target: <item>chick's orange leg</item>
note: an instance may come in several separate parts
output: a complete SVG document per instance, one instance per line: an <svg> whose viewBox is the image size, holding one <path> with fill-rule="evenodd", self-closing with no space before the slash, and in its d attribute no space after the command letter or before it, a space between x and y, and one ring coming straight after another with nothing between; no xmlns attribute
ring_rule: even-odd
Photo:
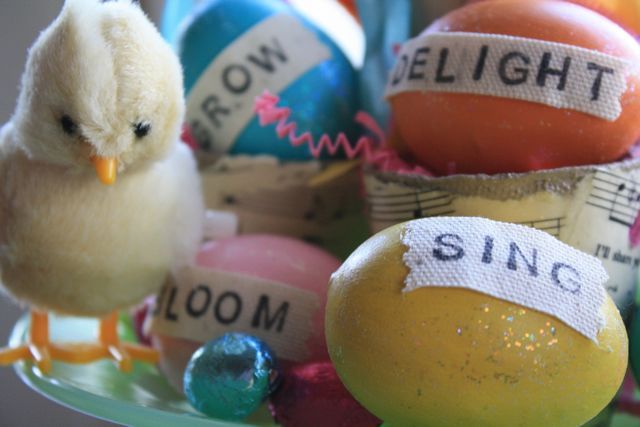
<svg viewBox="0 0 640 427"><path fill-rule="evenodd" d="M102 319L100 323L99 334L100 343L108 354L115 360L120 370L124 372L130 372L132 368L132 361L137 360L154 364L159 362L159 354L155 350L134 344L130 343L121 342L118 336L117 329L117 324L118 314L115 312L110 315Z"/></svg>
<svg viewBox="0 0 640 427"><path fill-rule="evenodd" d="M107 356L102 347L91 344L69 344L57 345L50 342L49 335L49 323L48 314L36 311L32 311L28 342L22 346L0 350L0 365L8 365L23 360L32 360L44 374L50 372L52 360L57 360L69 363L88 363Z"/></svg>
<svg viewBox="0 0 640 427"><path fill-rule="evenodd" d="M30 358L30 351L28 345L24 345L19 347L11 348L6 348L0 349L0 366L10 365L21 360L25 360Z"/></svg>
<svg viewBox="0 0 640 427"><path fill-rule="evenodd" d="M49 336L49 323L48 314L35 311L31 311L30 338L29 348L32 359L43 373L48 373L51 368L51 353L49 349L50 345Z"/></svg>
<svg viewBox="0 0 640 427"><path fill-rule="evenodd" d="M57 344L50 342L49 333L49 318L47 314L35 311L31 311L31 317L29 350L32 359L43 373L48 373L51 368L51 361L54 360L68 363L81 364L89 363L104 358L107 354L101 347L94 344L82 343L71 343Z"/></svg>
<svg viewBox="0 0 640 427"><path fill-rule="evenodd" d="M51 370L51 353L49 347L48 314L32 311L31 314L31 319L29 339L28 343L14 348L8 348L0 350L0 365L8 365L23 360L33 360L44 374Z"/></svg>
<svg viewBox="0 0 640 427"><path fill-rule="evenodd" d="M0 349L0 366L12 364L24 360L31 360L36 363L39 369L45 374L50 372L52 360L78 364L85 364L105 358L112 358L117 362L119 369L125 372L131 371L133 359L154 364L159 361L159 355L155 350L134 344L121 342L117 333L117 313L113 313L100 322L99 337L100 344L78 343L53 344L49 341L49 322L47 313L32 311L29 339L26 344L13 348Z"/></svg>

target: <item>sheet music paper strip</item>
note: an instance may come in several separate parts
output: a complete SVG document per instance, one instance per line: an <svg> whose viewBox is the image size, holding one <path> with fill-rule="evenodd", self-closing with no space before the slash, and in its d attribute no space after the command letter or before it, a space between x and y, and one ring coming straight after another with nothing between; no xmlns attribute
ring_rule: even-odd
<svg viewBox="0 0 640 427"><path fill-rule="evenodd" d="M523 224L546 232L566 243L600 259L611 278L604 286L625 316L630 313L635 297L636 280L640 266L640 248L631 246L629 239L630 227L640 211L640 160L635 160L604 165L577 167L540 171L526 174L484 175L460 175L437 178L381 173L366 168L364 181L367 192L368 213L371 230L376 232L395 224L417 218L437 216L478 216L500 221Z"/></svg>
<svg viewBox="0 0 640 427"><path fill-rule="evenodd" d="M221 158L216 164L201 171L203 191L207 208L233 212L238 216L240 233L270 233L310 239L319 244L341 246L353 239L354 225L360 223L362 230L366 233L366 221L359 192L360 181L357 169L317 187L312 187L306 184L323 170L323 164L319 161L279 163L276 158L267 156L229 156Z"/></svg>

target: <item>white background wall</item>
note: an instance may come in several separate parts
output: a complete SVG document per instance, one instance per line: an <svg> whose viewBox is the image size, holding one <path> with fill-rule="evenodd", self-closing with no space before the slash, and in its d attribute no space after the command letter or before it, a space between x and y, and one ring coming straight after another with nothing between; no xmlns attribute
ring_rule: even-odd
<svg viewBox="0 0 640 427"><path fill-rule="evenodd" d="M63 4L63 0L0 0L0 125L8 121L14 108L17 95L17 88L24 64L27 50L39 33L43 29L54 19ZM85 416L51 402L29 389L20 382L12 368L0 368L0 426L6 427L21 426L50 426L81 427L106 426L111 424ZM0 296L0 346L7 342L12 327L22 311L5 298ZM155 18L162 5L162 0L150 0L145 2Z"/></svg>

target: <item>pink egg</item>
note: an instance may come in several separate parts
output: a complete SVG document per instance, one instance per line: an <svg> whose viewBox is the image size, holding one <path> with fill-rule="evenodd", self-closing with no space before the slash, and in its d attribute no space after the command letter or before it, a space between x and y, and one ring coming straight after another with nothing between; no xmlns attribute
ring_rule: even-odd
<svg viewBox="0 0 640 427"><path fill-rule="evenodd" d="M159 297L158 306L152 319L153 329L169 317L177 323L182 322L190 327L184 335L188 335L195 329L205 329L211 336L198 335L200 339L186 338L175 331L170 334L158 333L152 334L152 342L161 354L160 368L178 390L182 390L182 378L185 366L193 352L205 342L232 330L252 334L262 339L274 349L280 363L286 366L293 362L308 362L328 359L324 333L324 317L329 277L341 264L340 260L323 250L299 240L271 235L244 235L206 243L199 251L196 262L204 279L172 293L166 289ZM199 289L185 297L185 293L208 280L207 273L211 273L211 290ZM227 284L211 271L231 273L233 280ZM207 312L197 319L187 316L189 312L199 314ZM272 298L269 307L265 301L265 295ZM206 327L192 322L209 322ZM281 296L283 290L287 296L284 304ZM184 310L184 304L192 304L191 309ZM234 288L239 297L233 297ZM241 281L232 286L235 280Z"/></svg>

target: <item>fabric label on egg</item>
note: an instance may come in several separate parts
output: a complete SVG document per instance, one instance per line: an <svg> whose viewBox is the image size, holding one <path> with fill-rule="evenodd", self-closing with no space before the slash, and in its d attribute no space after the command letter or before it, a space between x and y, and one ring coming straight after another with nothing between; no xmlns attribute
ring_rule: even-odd
<svg viewBox="0 0 640 427"><path fill-rule="evenodd" d="M457 32L440 32L423 35L410 40L403 45L394 68L390 74L385 93L386 98L405 92L446 92L484 95L523 100L578 111L610 121L616 120L622 111L620 99L627 86L626 79L629 65L626 60L596 51L566 44L505 35Z"/></svg>
<svg viewBox="0 0 640 427"><path fill-rule="evenodd" d="M238 136L254 116L253 108L255 98L266 90L278 94L310 69L331 57L330 49L322 43L316 35L293 16L277 14L260 22L240 36L224 49L212 62L199 78L187 97L186 117L196 138L205 150L220 153L228 151Z"/></svg>
<svg viewBox="0 0 640 427"><path fill-rule="evenodd" d="M608 279L608 275L598 259L565 244L544 232L525 226L472 217L443 217L422 219L407 223L402 239L408 250L402 258L410 271L405 280L404 292L409 292L425 287L459 287L473 290L554 316L584 336L596 342L598 333L605 324L600 310L605 298L604 284Z"/></svg>
<svg viewBox="0 0 640 427"><path fill-rule="evenodd" d="M630 236L640 223L640 159L603 165L573 167L516 174L489 175L459 175L437 178L416 175L412 176L374 171L370 168L365 169L364 183L367 191L367 214L372 231L377 232L396 224L414 219L439 216L477 216L499 221L525 225L548 233L569 245L597 257L602 263L610 277L605 287L625 319L634 307L637 277L640 269L640 246L632 244Z"/></svg>
<svg viewBox="0 0 640 427"><path fill-rule="evenodd" d="M151 333L186 339L198 342L206 342L228 332L241 332L253 335L263 340L282 358L294 361L304 361L308 355L306 342L313 332L312 318L320 307L318 296L314 293L284 284L255 277L192 266L179 272L174 280L170 280L161 291L151 316L151 322L148 326Z"/></svg>

